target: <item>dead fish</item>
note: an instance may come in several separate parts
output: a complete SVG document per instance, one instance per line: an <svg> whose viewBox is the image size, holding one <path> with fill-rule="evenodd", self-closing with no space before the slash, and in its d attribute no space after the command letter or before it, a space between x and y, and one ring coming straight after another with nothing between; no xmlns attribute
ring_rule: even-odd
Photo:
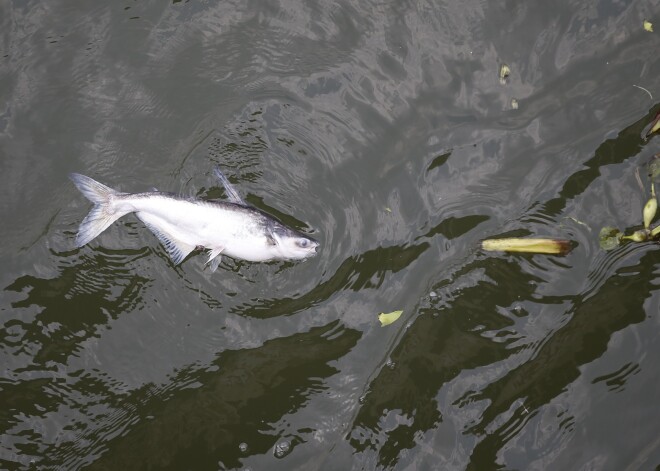
<svg viewBox="0 0 660 471"><path fill-rule="evenodd" d="M118 219L127 214L134 213L156 236L165 247L175 265L179 264L194 250L200 247L209 250L208 263L212 272L216 270L221 260L221 253L234 258L257 262L276 260L294 260L307 258L316 254L319 243L306 235L286 226L273 217L245 202L217 167L214 173L226 190L228 201L209 201L157 191L138 193L125 193L117 191L81 174L74 173L69 176L76 186L94 205L81 224L76 239L76 246L81 247L90 242Z"/></svg>

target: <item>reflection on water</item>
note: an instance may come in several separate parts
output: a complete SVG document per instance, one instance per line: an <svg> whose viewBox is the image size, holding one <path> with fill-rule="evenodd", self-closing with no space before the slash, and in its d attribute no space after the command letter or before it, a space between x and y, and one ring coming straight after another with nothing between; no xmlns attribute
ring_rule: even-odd
<svg viewBox="0 0 660 471"><path fill-rule="evenodd" d="M498 451L516 434L523 432L525 424L543 405L551 403L569 384L580 376L580 367L602 355L614 333L645 319L644 300L625 295L630 290L649 286L654 264L643 262L654 255L647 252L635 267L628 267L611 275L596 295L585 300L570 295L564 299L536 300L540 303L558 306L554 314L570 315L570 319L548 331L539 342L527 343L521 320L512 308L517 299L534 297L534 283L517 265L503 261L483 260L475 264L472 269L484 268L484 278L515 280L505 293L494 282L484 282L461 291L449 306L438 309L431 306L420 310L420 316L391 354L395 369L384 368L369 386L369 393L353 425L352 442L357 451L379 450L379 465L393 465L402 451L415 447L415 438L437 426L441 422L444 409L459 409L453 417L461 419L462 433L481 439L470 455L470 466L480 470L496 461ZM472 384L454 403L439 405L436 398L438 390L464 372L502 363L507 359L512 360L506 370L472 377ZM394 409L410 418L406 422L382 431L381 422ZM627 275L631 269L637 273L634 280ZM543 315L553 315L553 310L546 309ZM481 410L475 419L473 414L475 408ZM508 308L499 312L498 305Z"/></svg>
<svg viewBox="0 0 660 471"><path fill-rule="evenodd" d="M202 468L218 466L231 468L240 466L240 459L247 454L240 451L240 444L247 443L250 455L268 453L284 433L293 447L302 443L315 427L313 422L296 431L285 424L276 425L281 418L304 407L312 396L325 393L324 379L339 372L329 362L348 353L360 337L359 332L343 328L335 322L326 326L295 335L266 342L260 348L237 351L225 351L215 360L202 368L194 366L175 373L166 387L160 389L149 385L116 398L106 398L114 410L102 413L108 423L100 427L91 416L90 422L79 429L72 440L61 443L46 452L52 453L52 464L61 463L68 467L78 465L79 456L89 456L93 461L89 469L151 468L182 469L193 463Z"/></svg>
<svg viewBox="0 0 660 471"><path fill-rule="evenodd" d="M642 30L642 19L658 17L658 6L647 2L621 3L373 2L314 3L288 0L279 2L187 2L74 5L46 2L0 3L0 154L3 227L0 280L0 467L4 469L584 469L651 469L660 462L657 402L657 243L629 245L605 254L596 237L601 227L638 228L648 189L640 191L634 174L658 151L658 137L642 138L659 107L656 96L660 87L658 35ZM321 241L319 255L304 262L251 263L224 258L219 270L211 275L198 253L175 267L158 241L132 215L121 219L89 246L73 249L74 232L89 207L65 177L70 172L89 174L129 192L152 187L210 199L226 197L211 171L218 164L248 202ZM570 238L577 247L566 257L482 253L479 240L507 234ZM377 313L403 310L398 322L381 328ZM497 77L503 62L512 69L505 85Z"/></svg>
<svg viewBox="0 0 660 471"><path fill-rule="evenodd" d="M109 316L115 316L119 313L138 310L143 302L142 293L150 280L136 275L125 267L131 260L144 256L144 251L123 251L119 253L107 252L92 259L83 260L76 265L63 268L59 277L44 280L27 274L19 278L4 289L19 293L26 297L11 303L11 307L20 312L36 305L39 311L26 322L19 317L6 322L0 332L0 342L15 350L14 354L29 353L33 359L31 367L47 367L53 363L65 364L68 356L76 354L78 345L97 334L100 327L106 324Z"/></svg>

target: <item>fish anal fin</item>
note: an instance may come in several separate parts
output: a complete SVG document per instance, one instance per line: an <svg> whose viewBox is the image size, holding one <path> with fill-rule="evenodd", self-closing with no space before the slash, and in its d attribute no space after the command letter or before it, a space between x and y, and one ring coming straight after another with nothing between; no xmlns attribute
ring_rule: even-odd
<svg viewBox="0 0 660 471"><path fill-rule="evenodd" d="M164 232L160 229L146 220L144 215L138 213L138 216L159 240L166 249L170 257L175 265L179 265L196 247L195 245L187 244Z"/></svg>

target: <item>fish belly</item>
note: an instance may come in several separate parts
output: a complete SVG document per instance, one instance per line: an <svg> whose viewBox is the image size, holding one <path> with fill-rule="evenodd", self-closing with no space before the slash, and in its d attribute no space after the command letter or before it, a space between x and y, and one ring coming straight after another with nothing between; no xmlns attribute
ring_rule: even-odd
<svg viewBox="0 0 660 471"><path fill-rule="evenodd" d="M264 261L273 259L274 255L260 226L250 216L249 212L224 208L220 206L190 201L184 201L162 197L155 197L147 201L133 201L137 216L149 225L153 226L173 239L194 246L200 246L213 250L222 248L221 254L250 261Z"/></svg>

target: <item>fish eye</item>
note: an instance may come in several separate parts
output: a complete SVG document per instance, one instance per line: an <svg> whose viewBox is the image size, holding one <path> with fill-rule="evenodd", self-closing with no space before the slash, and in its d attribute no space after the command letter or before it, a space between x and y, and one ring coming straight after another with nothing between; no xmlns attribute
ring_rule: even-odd
<svg viewBox="0 0 660 471"><path fill-rule="evenodd" d="M301 238L301 239L298 240L298 244L301 248L305 248L308 247L309 243L309 240Z"/></svg>

